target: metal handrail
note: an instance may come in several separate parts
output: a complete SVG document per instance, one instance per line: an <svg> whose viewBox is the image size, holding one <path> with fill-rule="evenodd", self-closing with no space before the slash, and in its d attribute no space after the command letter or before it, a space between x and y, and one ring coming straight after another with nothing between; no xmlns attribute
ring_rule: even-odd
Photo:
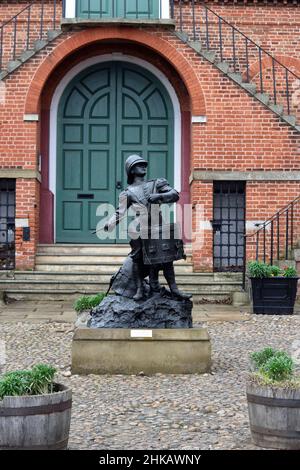
<svg viewBox="0 0 300 470"><path fill-rule="evenodd" d="M283 208L276 212L276 213L261 224L260 223L261 227L258 230L251 234L245 235L248 238L254 237L257 233L263 230L263 227L265 227L268 225L278 217L284 213L292 207L300 200L300 196L297 196L296 198L289 203Z"/></svg>
<svg viewBox="0 0 300 470"><path fill-rule="evenodd" d="M300 74L299 76L292 71L273 56L267 50L263 48L244 33L242 31L219 15L208 7L207 6L203 6L203 8L210 12L217 17L222 20L222 22L229 26L231 28L239 34L250 43L252 44L259 49L265 54L267 55L279 65L295 76L295 78L300 79Z"/></svg>
<svg viewBox="0 0 300 470"><path fill-rule="evenodd" d="M13 31L13 40L11 53L8 58L7 63L11 60L16 60L16 56L18 35L18 21L24 18L26 24L24 28L22 29L26 31L26 37L24 43L26 46L23 50L29 49L30 43L31 26L34 22L32 19L32 8L40 8L40 17L39 32L38 39L42 39L45 31L44 27L45 15L44 8L45 4L45 0L38 2L34 0L15 15L8 20L4 22L0 25L0 73L3 68L3 64L5 33L5 29L8 25L12 25ZM59 18L57 18L57 0L53 0L53 14L51 20L53 26L53 30L56 30L56 27L59 23Z"/></svg>
<svg viewBox="0 0 300 470"><path fill-rule="evenodd" d="M269 261L272 266L276 261L278 262L284 255L284 259L288 260L289 252L294 248L295 228L295 207L300 201L300 195L293 200L262 223L259 229L250 234L245 234L244 266L243 275L243 284L245 288L246 268L246 257L247 245L250 239L254 239L255 247L255 259L258 261L261 257L263 262ZM269 240L267 238L267 230L270 226L270 231ZM260 257L260 243L262 243L262 253ZM269 244L267 245L268 240Z"/></svg>
<svg viewBox="0 0 300 470"><path fill-rule="evenodd" d="M258 63L258 69L255 73L255 78L258 74L258 81L257 86L260 93L267 93L273 102L273 104L282 106L282 110L283 114L291 114L292 108L291 93L292 85L292 81L300 80L300 76L291 70L269 52L254 41L236 27L210 8L205 5L199 5L195 6L195 0L190 1L191 12L186 23L186 17L183 13L184 4L184 0L178 0L179 14L179 30L184 33L194 42L199 42L206 47L206 51L212 51L219 55L220 62L227 61L229 68L229 72L237 73L241 73L243 81L250 84L250 66L255 63ZM269 77L264 77L263 70L264 72L263 59L267 58L268 64L268 68L271 68L271 83L266 83ZM281 104L277 101L280 95L282 96ZM229 33L225 35L225 28L229 28ZM215 27L215 31L211 31L211 27ZM279 113L281 108L277 108Z"/></svg>

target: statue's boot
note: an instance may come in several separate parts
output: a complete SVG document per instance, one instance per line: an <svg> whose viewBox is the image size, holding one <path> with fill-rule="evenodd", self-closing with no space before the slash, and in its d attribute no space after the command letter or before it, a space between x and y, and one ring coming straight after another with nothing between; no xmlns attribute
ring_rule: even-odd
<svg viewBox="0 0 300 470"><path fill-rule="evenodd" d="M142 300L144 296L144 291L142 287L138 287L136 294L133 297L133 298L135 301Z"/></svg>
<svg viewBox="0 0 300 470"><path fill-rule="evenodd" d="M163 266L163 272L169 286L171 293L176 297L187 300L191 298L193 294L184 293L179 290L175 279L175 273L173 263L168 263Z"/></svg>
<svg viewBox="0 0 300 470"><path fill-rule="evenodd" d="M152 292L157 293L159 293L160 292L162 288L158 280L159 270L155 268L150 268L149 275L149 281L150 287Z"/></svg>
<svg viewBox="0 0 300 470"><path fill-rule="evenodd" d="M136 293L133 297L133 298L135 301L142 300L144 296L143 281L142 272L141 274L141 269L138 263L133 263L133 270L134 282L136 283L137 287Z"/></svg>

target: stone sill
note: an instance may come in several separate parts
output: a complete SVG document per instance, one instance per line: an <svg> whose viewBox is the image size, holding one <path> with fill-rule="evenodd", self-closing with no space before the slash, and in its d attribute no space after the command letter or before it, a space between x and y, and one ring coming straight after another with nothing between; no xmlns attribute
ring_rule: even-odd
<svg viewBox="0 0 300 470"><path fill-rule="evenodd" d="M175 29L176 22L171 19L138 19L116 18L89 19L85 18L63 18L61 21L61 29L64 31L76 30L81 29L93 27L109 26L114 25L126 26L141 27L148 26L157 27L157 26L168 29Z"/></svg>

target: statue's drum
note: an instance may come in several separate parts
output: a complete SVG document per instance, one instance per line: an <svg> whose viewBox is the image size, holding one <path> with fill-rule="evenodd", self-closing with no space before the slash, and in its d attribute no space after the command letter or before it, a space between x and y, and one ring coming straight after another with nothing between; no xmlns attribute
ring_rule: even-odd
<svg viewBox="0 0 300 470"><path fill-rule="evenodd" d="M169 223L171 224L152 225L146 230L141 230L141 237L143 244L143 260L145 265L163 264L186 258L184 251L183 242L181 238L181 226L177 223Z"/></svg>

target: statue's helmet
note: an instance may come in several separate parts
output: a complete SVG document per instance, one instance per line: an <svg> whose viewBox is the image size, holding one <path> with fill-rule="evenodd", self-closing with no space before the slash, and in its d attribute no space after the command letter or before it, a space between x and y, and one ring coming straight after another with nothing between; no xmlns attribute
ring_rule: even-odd
<svg viewBox="0 0 300 470"><path fill-rule="evenodd" d="M131 171L133 167L137 164L143 164L147 166L148 164L149 163L140 156L135 154L131 155L126 159L125 165L125 169L127 174L127 180L128 184L132 183L132 176Z"/></svg>

